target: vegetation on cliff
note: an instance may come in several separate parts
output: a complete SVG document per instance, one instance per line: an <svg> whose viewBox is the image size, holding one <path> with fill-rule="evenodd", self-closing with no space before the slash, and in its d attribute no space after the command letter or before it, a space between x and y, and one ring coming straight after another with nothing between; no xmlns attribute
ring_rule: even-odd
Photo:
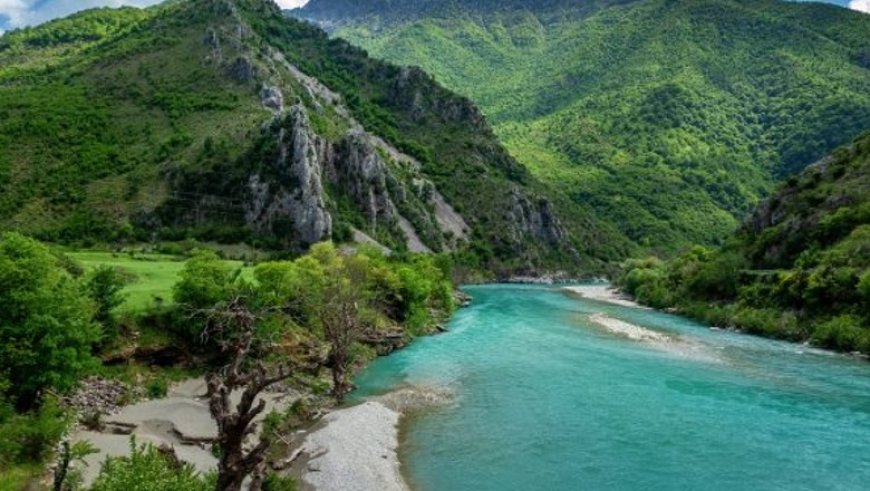
<svg viewBox="0 0 870 491"><path fill-rule="evenodd" d="M94 10L0 36L0 225L47 241L79 244L194 239L300 251L321 240L348 241L358 230L394 250L457 250L471 267L513 270L539 267L600 269L606 261L626 256L632 247L612 227L592 219L587 211L539 183L502 148L474 104L441 87L422 71L403 69L368 57L366 53L305 23L285 18L272 3L261 0L186 0L146 9Z"/></svg>

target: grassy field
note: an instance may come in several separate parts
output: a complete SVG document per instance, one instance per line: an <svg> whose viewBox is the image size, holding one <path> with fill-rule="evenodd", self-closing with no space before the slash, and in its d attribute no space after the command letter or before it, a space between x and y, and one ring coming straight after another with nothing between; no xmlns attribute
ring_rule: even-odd
<svg viewBox="0 0 870 491"><path fill-rule="evenodd" d="M124 273L128 278L128 283L123 292L126 296L126 300L121 310L129 312L140 312L157 303L167 304L172 302L172 289L185 265L185 258L177 256L154 254L135 254L87 251L85 252L72 252L67 254L78 261L89 271L103 265L116 268ZM251 275L253 268L244 266L242 261L227 261L231 266L243 269L243 276Z"/></svg>

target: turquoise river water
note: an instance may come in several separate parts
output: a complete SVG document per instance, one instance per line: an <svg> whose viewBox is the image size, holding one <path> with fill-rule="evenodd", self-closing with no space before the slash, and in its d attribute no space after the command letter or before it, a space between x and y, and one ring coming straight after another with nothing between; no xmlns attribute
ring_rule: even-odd
<svg viewBox="0 0 870 491"><path fill-rule="evenodd" d="M448 334L422 339L395 355L378 360L358 378L357 398L409 386L448 390L453 402L407 419L400 454L407 479L420 491L554 490L870 490L870 363L797 345L710 329L678 316L569 297L556 288L498 285L467 288L476 301L455 315ZM652 340L636 341L617 335L589 318L598 313L669 336L667 342Z"/></svg>

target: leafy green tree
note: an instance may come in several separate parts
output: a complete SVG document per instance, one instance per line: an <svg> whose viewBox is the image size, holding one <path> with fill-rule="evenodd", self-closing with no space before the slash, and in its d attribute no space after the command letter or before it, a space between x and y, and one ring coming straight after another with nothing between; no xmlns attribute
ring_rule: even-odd
<svg viewBox="0 0 870 491"><path fill-rule="evenodd" d="M175 324L179 334L192 344L202 344L206 339L203 334L209 326L207 317L203 312L230 301L239 286L237 281L241 270L234 270L219 258L213 251L197 251L193 257L188 260L180 274L180 278L173 288L174 299L181 309L176 314L186 317L182 320L178 319Z"/></svg>
<svg viewBox="0 0 870 491"><path fill-rule="evenodd" d="M219 303L228 300L239 273L228 266L213 251L204 250L196 252L194 256L187 261L173 290L175 302L189 309L205 309L210 308Z"/></svg>
<svg viewBox="0 0 870 491"><path fill-rule="evenodd" d="M125 297L122 293L124 286L124 277L114 268L106 266L99 266L89 277L87 283L88 291L97 304L97 311L95 319L102 324L106 331L107 335L114 334L115 322L113 315L113 310L123 304Z"/></svg>
<svg viewBox="0 0 870 491"><path fill-rule="evenodd" d="M51 388L63 391L71 388L82 374L96 363L90 352L101 337L100 326L94 322L95 307L79 280L71 277L48 248L38 242L15 233L0 234L0 312L0 373L5 373L10 383L9 395L20 408L33 407L41 391Z"/></svg>

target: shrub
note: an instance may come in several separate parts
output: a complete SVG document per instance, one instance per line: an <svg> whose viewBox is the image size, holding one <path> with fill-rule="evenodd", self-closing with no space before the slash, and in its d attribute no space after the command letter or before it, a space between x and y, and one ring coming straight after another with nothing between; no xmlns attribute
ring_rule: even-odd
<svg viewBox="0 0 870 491"><path fill-rule="evenodd" d="M131 442L131 453L130 457L110 458L104 463L98 478L91 487L91 491L210 491L214 489L213 476L202 477L189 465L175 463L150 445L137 446L134 438Z"/></svg>
<svg viewBox="0 0 870 491"><path fill-rule="evenodd" d="M53 448L63 435L68 423L67 415L52 401L48 401L40 408L24 413L17 414L8 403L0 402L0 468L17 464L40 463L46 460L51 454Z"/></svg>
<svg viewBox="0 0 870 491"><path fill-rule="evenodd" d="M818 326L813 335L812 339L815 344L822 347L844 351L856 351L870 355L870 330L861 327L861 320L855 316L843 315L830 320Z"/></svg>
<svg viewBox="0 0 870 491"><path fill-rule="evenodd" d="M293 478L281 476L273 473L267 476L263 484L263 491L296 491L298 488L298 484Z"/></svg>

